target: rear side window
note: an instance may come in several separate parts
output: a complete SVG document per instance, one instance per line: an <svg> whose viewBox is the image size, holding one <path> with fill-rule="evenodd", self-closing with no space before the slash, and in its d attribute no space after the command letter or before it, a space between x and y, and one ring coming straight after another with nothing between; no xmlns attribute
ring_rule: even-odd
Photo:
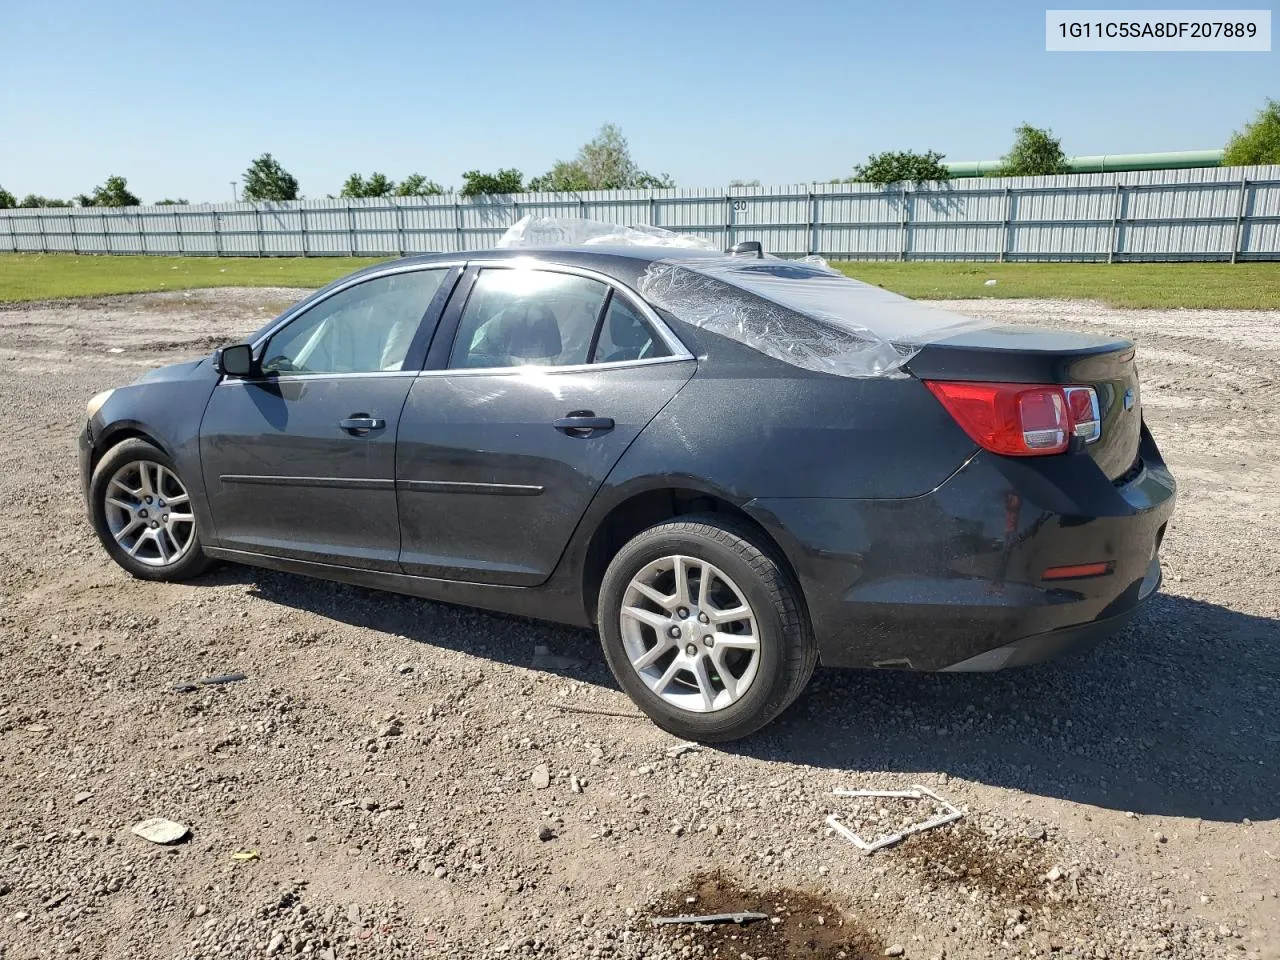
<svg viewBox="0 0 1280 960"><path fill-rule="evenodd" d="M670 352L632 305L615 293L609 303L592 359L592 363L622 362L669 356Z"/></svg>
<svg viewBox="0 0 1280 960"><path fill-rule="evenodd" d="M450 368L485 368L533 365L560 366L587 363L593 336L608 290L603 283L588 278L542 270L517 268L513 269L485 269L480 272L463 311L450 356Z"/></svg>

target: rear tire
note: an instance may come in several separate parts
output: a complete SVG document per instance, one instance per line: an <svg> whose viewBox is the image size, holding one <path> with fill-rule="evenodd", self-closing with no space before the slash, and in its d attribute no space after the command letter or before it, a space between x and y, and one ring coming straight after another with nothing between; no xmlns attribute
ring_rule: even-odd
<svg viewBox="0 0 1280 960"><path fill-rule="evenodd" d="M98 537L112 559L135 578L153 581L182 581L199 575L215 564L202 550L199 527L193 512L189 492L168 455L146 440L131 438L111 448L100 460L92 475L88 496L91 522Z"/></svg>
<svg viewBox="0 0 1280 960"><path fill-rule="evenodd" d="M708 742L734 740L755 732L781 714L803 691L817 663L817 648L799 588L791 574L749 525L717 514L696 514L661 523L638 534L616 554L604 575L599 598L599 629L605 656L617 681L633 700L659 727L683 738Z"/></svg>

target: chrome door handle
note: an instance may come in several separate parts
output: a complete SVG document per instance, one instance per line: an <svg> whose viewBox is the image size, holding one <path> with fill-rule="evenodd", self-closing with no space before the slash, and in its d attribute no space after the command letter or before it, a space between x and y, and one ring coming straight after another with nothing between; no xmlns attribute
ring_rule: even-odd
<svg viewBox="0 0 1280 960"><path fill-rule="evenodd" d="M591 437L595 432L612 430L616 424L612 418L602 417L597 417L590 411L578 411L552 422L554 427L570 436L581 437Z"/></svg>
<svg viewBox="0 0 1280 960"><path fill-rule="evenodd" d="M339 421L340 428L356 435L364 435L371 431L384 429L386 425L385 419L365 416L354 416Z"/></svg>

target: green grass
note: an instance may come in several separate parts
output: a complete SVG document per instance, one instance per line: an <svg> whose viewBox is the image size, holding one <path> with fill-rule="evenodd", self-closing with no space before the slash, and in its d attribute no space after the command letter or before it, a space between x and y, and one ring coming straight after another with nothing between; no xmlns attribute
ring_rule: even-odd
<svg viewBox="0 0 1280 960"><path fill-rule="evenodd" d="M1119 307L1280 309L1280 263L1215 264L1197 263L1103 264L1043 263L877 262L839 262L832 264L849 275L919 299L1016 298L1094 299ZM32 300L224 286L282 286L315 287L379 260L375 258L235 258L0 254L0 301ZM985 286L987 279L998 280L995 286Z"/></svg>
<svg viewBox="0 0 1280 960"><path fill-rule="evenodd" d="M1280 263L1127 263L1121 264L1065 263L881 262L832 262L832 266L853 277L917 299L1020 298L1093 299L1118 307L1143 308L1203 308L1280 309ZM993 286L984 285L990 278L998 282Z"/></svg>
<svg viewBox="0 0 1280 960"><path fill-rule="evenodd" d="M84 256L68 254L0 254L0 302L104 295L223 286L268 286L317 287L359 268L378 262L380 258L239 258L131 256Z"/></svg>

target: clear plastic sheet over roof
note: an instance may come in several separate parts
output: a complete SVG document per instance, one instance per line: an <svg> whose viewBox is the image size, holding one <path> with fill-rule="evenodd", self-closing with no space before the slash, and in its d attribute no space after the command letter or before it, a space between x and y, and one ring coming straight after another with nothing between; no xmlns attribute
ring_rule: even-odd
<svg viewBox="0 0 1280 960"><path fill-rule="evenodd" d="M710 240L689 234L683 234L648 225L640 224L627 226L579 218L536 217L528 214L509 228L495 244L499 248L561 246L628 245L652 247L661 246L702 250L714 250L718 249Z"/></svg>
<svg viewBox="0 0 1280 960"><path fill-rule="evenodd" d="M654 305L695 326L732 339L772 357L808 370L848 377L904 376L900 368L926 344L992 325L988 322L942 311L845 276L814 256L800 260L728 254L715 257L679 257L654 261L641 278L638 291ZM706 251L718 249L707 240L646 225L624 226L582 219L526 217L510 227L498 243L499 247L567 246L665 246Z"/></svg>
<svg viewBox="0 0 1280 960"><path fill-rule="evenodd" d="M826 266L818 257L792 261L771 257L727 256L714 258L655 260L640 279L639 292L650 302L690 324L730 338L777 359L809 370L848 377L902 376L900 368L926 344L992 324L932 308L846 276Z"/></svg>

